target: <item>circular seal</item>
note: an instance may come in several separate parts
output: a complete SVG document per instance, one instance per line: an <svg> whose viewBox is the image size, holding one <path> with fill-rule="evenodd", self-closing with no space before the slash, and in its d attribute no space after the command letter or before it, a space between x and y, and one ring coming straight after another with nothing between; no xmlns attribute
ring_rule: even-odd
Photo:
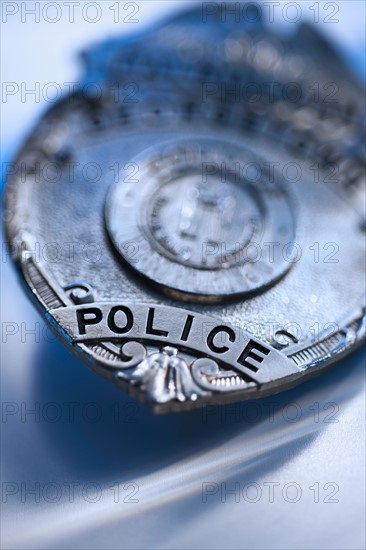
<svg viewBox="0 0 366 550"><path fill-rule="evenodd" d="M182 298L198 301L217 301L261 291L282 277L291 266L291 249L286 258L281 252L286 243L295 241L295 209L285 186L257 155L237 144L215 139L194 137L183 139L150 148L130 161L135 166L134 177L130 177L130 165L111 190L106 203L106 224L111 240L124 261L152 282L157 284L166 291ZM270 249L274 242L279 245Z"/></svg>

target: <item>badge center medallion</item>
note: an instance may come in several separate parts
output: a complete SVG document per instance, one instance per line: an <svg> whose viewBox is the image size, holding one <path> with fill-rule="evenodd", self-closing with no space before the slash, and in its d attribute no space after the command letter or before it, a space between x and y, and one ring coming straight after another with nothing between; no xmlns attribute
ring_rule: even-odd
<svg viewBox="0 0 366 550"><path fill-rule="evenodd" d="M119 182L111 190L106 205L106 226L112 241L124 261L168 294L189 301L216 301L260 291L282 277L291 266L291 257L283 258L281 252L284 246L295 239L294 210L287 190L274 174L268 171L265 163L252 152L231 143L206 138L199 140L181 140L149 149L131 161L136 168L134 179L122 172Z"/></svg>

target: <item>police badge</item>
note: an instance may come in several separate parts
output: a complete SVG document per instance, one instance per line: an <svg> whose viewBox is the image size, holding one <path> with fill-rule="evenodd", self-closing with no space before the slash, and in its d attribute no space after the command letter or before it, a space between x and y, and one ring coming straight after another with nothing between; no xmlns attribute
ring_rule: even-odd
<svg viewBox="0 0 366 550"><path fill-rule="evenodd" d="M63 99L44 116L20 152L6 191L5 223L11 253L31 294L50 324L66 345L92 368L161 412L260 397L289 388L326 369L360 346L365 336L364 260L365 230L364 192L363 90L330 45L309 26L300 26L294 36L283 38L259 17L248 17L244 23L225 16L226 5L217 5L209 13L195 8L138 37L122 41L110 40L85 53L86 75L82 87Z"/></svg>

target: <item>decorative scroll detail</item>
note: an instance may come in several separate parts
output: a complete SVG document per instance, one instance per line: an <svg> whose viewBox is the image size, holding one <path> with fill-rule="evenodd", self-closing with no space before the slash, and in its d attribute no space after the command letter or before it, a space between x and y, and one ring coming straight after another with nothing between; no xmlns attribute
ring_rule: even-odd
<svg viewBox="0 0 366 550"><path fill-rule="evenodd" d="M39 265L37 265L33 258L27 258L23 266L23 271L27 281L31 289L36 289L40 301L49 309L63 307L65 304L59 297L49 284L47 279Z"/></svg>
<svg viewBox="0 0 366 550"><path fill-rule="evenodd" d="M115 369L114 377L117 382L127 382L137 387L146 393L148 399L160 403L164 403L174 400L181 402L188 401L196 401L198 397L208 396L215 392L230 392L257 386L254 382L245 380L245 375L221 368L217 362L212 359L204 358L195 359L191 362L184 358L174 346L163 346L160 350L149 353L146 346L136 341L130 341L120 345L109 342L82 344L82 347L86 348L101 362L106 366Z"/></svg>
<svg viewBox="0 0 366 550"><path fill-rule="evenodd" d="M20 249L20 255L19 259L23 275L32 293L34 293L42 304L47 310L59 308L63 307L70 302L63 298L63 293L42 264L36 257L34 251L36 247L36 239L30 232L23 230L18 233L15 240L18 244Z"/></svg>
<svg viewBox="0 0 366 550"><path fill-rule="evenodd" d="M56 292L56 284L50 284L50 278L40 261L37 261L32 252L35 247L32 243L35 243L35 238L29 232L21 232L19 238L21 249L21 268L28 285L33 293L35 292L41 303L48 309L52 309L65 306L68 303L62 299L60 292Z"/></svg>
<svg viewBox="0 0 366 550"><path fill-rule="evenodd" d="M203 388L209 391L216 392L229 392L235 390L253 388L257 387L256 383L249 379L246 379L245 375L236 373L231 370L225 371L221 369L216 361L208 358L199 358L193 362L191 367L193 379Z"/></svg>
<svg viewBox="0 0 366 550"><path fill-rule="evenodd" d="M91 285L86 282L82 281L71 283L69 284L63 289L67 292L69 292L69 296L74 304L81 304L92 303L95 299Z"/></svg>
<svg viewBox="0 0 366 550"><path fill-rule="evenodd" d="M20 260L22 272L32 292L36 294L38 298L47 310L51 310L64 307L68 305L93 303L96 297L94 289L88 282L82 281L71 282L63 288L58 284L50 272L35 256L34 252L36 240L30 232L21 231L18 236L21 251Z"/></svg>
<svg viewBox="0 0 366 550"><path fill-rule="evenodd" d="M140 344L133 342L128 342L122 346L121 350L122 354L128 356L133 355L126 365L121 369L119 369L116 375L117 380L124 380L140 387L146 394L149 400L159 403L165 403L172 400L185 401L196 401L199 396L203 396L207 393L196 384L192 378L188 364L183 358L178 355L178 351L175 347L165 346L159 351L145 355L145 359L141 360L141 355L146 352L146 348ZM135 367L131 371L130 366Z"/></svg>
<svg viewBox="0 0 366 550"><path fill-rule="evenodd" d="M64 323L62 314L66 312L70 313L77 303L81 308L88 304L106 308L105 313L109 310L108 303L96 303L94 290L91 285L83 281L72 282L63 288L59 286L48 269L34 258L31 234L22 235L20 264L27 283L32 291L61 328L69 334L74 344L106 371L112 371L112 377L118 385L125 385L137 390L150 401L157 404L192 403L216 395L258 390L262 382L256 381L247 374L232 369L221 361L211 357L202 357L198 350L186 343L184 352L178 350L176 342L172 341L170 345L151 339L147 344L142 330L141 339L144 343L137 340L116 339L110 342L108 330L101 338L95 337L87 341L78 341L76 336L72 332L73 324ZM349 348L365 339L366 327L366 316L365 309L338 331L313 345L292 353L287 356L300 372L313 368L317 369L324 363L335 361L337 355L346 354ZM285 363L284 367L290 375L297 374ZM134 303L134 314L137 315L138 307Z"/></svg>
<svg viewBox="0 0 366 550"><path fill-rule="evenodd" d="M366 308L363 308L361 317L339 330L334 334L315 344L288 356L289 358L293 360L298 367L302 369L306 369L318 366L320 364L333 358L337 355L347 351L348 348L365 339L366 333Z"/></svg>

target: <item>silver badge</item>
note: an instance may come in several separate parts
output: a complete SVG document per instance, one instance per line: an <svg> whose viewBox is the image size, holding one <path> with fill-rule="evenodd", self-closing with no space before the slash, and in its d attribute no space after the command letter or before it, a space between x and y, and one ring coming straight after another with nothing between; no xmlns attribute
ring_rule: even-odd
<svg viewBox="0 0 366 550"><path fill-rule="evenodd" d="M188 409L200 405L256 398L286 389L320 372L359 346L365 337L364 259L365 229L362 125L363 91L334 53L310 28L303 27L293 39L282 39L260 24L245 29L218 21L203 22L198 9L176 19L142 38L126 42L108 42L86 54L87 72L84 88L63 100L44 117L17 157L19 169L9 180L6 195L6 225L10 249L32 295L44 311L47 320L69 347L95 370L160 411ZM97 81L103 93L93 96L82 93L87 84ZM337 82L336 102L329 101L329 82ZM309 49L308 42L318 42L316 57Z"/></svg>

